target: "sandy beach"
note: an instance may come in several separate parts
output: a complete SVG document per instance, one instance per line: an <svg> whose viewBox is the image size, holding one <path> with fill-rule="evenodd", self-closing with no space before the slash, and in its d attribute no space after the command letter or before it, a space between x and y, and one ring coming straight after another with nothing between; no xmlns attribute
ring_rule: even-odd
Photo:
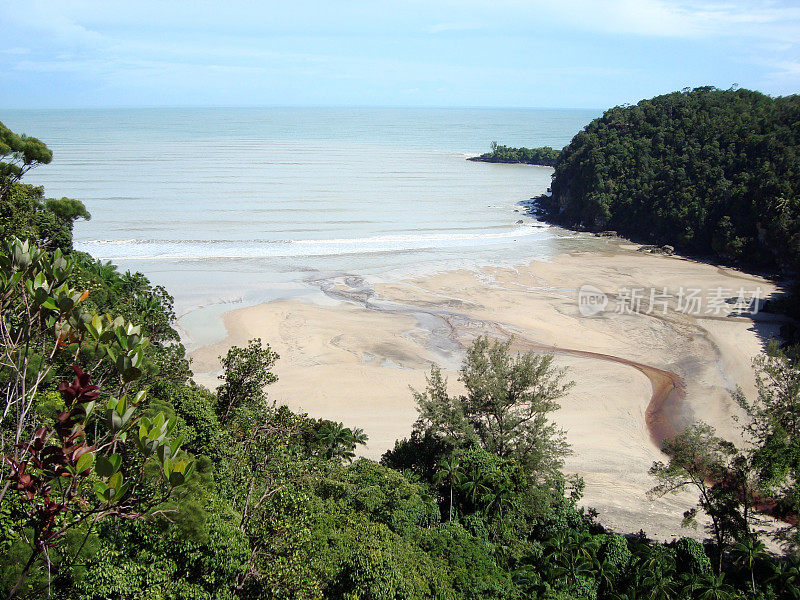
<svg viewBox="0 0 800 600"><path fill-rule="evenodd" d="M575 383L554 417L566 431L574 452L566 461L565 472L580 474L586 481L584 504L598 510L601 522L620 531L645 530L650 536L662 539L691 533L680 527L681 514L696 501L691 493L651 501L645 494L654 483L647 472L653 461L664 459L659 442L695 419L705 420L730 440L738 439L731 393L738 385L748 395L755 391L751 362L769 338L777 334L780 323L769 314L753 314L743 306L754 296L764 298L775 292L774 284L762 278L686 259L637 252L634 245L611 243L608 251L560 255L548 262L535 261L516 267L453 271L399 281L367 280L353 275L328 280L324 293L339 303L325 306L299 300L282 300L229 312L223 317L228 336L223 341L197 349L192 355L196 381L214 388L219 370L218 357L233 345L242 345L255 336L270 344L281 356L274 370L280 379L268 390L272 399L291 408L364 428L370 439L363 455L376 459L398 439L408 436L417 414L409 387L422 388L432 362L446 371L453 394L460 389L457 372L465 348L476 335L513 336L515 349L551 352ZM608 303L602 311L590 315L579 303L580 289L605 294ZM686 302L695 289L700 306Z"/></svg>

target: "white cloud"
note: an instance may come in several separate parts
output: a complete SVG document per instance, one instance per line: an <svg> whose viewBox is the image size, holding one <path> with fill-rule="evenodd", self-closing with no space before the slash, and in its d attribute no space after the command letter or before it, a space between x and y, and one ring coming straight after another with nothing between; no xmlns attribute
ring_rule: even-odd
<svg viewBox="0 0 800 600"><path fill-rule="evenodd" d="M800 88L800 61L780 61L770 65L770 69L765 76L765 81L769 82L771 85L779 88L783 94L796 94Z"/></svg>
<svg viewBox="0 0 800 600"><path fill-rule="evenodd" d="M753 0L737 3L729 1L712 0L700 2L657 0L568 0L563 2L535 1L536 9L552 16L565 25L591 31L615 34L631 34L645 36L672 37L702 37L712 35L741 35L749 37L779 32L779 38L796 41L800 32L800 6L786 6L767 0Z"/></svg>
<svg viewBox="0 0 800 600"><path fill-rule="evenodd" d="M369 35L390 30L398 35L423 30L430 34L484 29L489 33L501 34L550 30L555 24L567 29L613 34L666 37L700 37L712 35L734 35L762 37L794 44L800 37L800 6L793 0L594 0L387 0L379 3L358 0L342 3L329 3L322 0L297 0L288 6L256 3L244 0L229 0L223 8L215 3L163 2L151 0L129 3L107 0L64 0L58 3L34 0L26 5L9 3L1 20L41 32L65 43L94 45L114 43L107 33L120 28L132 37L140 37L151 29L178 32L178 40L190 32L212 34L218 37L344 34Z"/></svg>
<svg viewBox="0 0 800 600"><path fill-rule="evenodd" d="M0 30L11 32L0 44L0 71L36 81L38 73L86 75L80 82L107 88L138 91L181 83L182 89L208 88L209 81L232 86L245 82L297 81L297 89L307 89L309 80L359 80L352 89L395 89L443 93L485 94L490 89L499 97L518 89L521 98L533 88L558 91L573 82L578 91L599 80L601 89L635 88L630 97L663 87L715 81L736 82L752 87L763 82L770 93L800 85L797 62L800 46L800 0L438 0L349 0L340 3L323 0L296 0L292 4L234 0L225 3L143 0L133 3L116 0L30 0L25 4L0 1ZM670 52L688 49L700 64L711 57L717 62L687 70ZM659 62L663 52L664 60L650 73L645 64ZM349 84L328 87L334 92L350 88ZM42 82L59 78L39 75Z"/></svg>
<svg viewBox="0 0 800 600"><path fill-rule="evenodd" d="M66 15L58 5L37 0L29 3L18 3L6 2L2 19L8 26L35 31L47 41L73 45L95 46L104 44L108 41L102 34L77 23L74 19Z"/></svg>

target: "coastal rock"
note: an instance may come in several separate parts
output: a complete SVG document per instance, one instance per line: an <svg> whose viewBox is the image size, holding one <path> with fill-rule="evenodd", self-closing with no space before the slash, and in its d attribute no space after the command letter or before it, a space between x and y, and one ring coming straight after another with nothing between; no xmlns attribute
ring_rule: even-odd
<svg viewBox="0 0 800 600"><path fill-rule="evenodd" d="M662 246L654 245L643 245L636 250L642 252L654 254L659 254L663 255L670 256L674 255L675 251L674 247L667 245Z"/></svg>

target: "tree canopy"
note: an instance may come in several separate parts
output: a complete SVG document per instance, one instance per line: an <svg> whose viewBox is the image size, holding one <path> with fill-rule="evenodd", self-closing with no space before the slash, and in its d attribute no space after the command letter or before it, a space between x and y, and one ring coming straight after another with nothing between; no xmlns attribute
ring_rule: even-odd
<svg viewBox="0 0 800 600"><path fill-rule="evenodd" d="M53 152L37 138L16 134L0 123L0 234L7 238L36 239L42 246L51 250L60 249L65 252L72 251L72 233L75 220L80 219L90 220L91 216L81 201L69 198L45 199L43 188L20 183L22 176L36 166L50 164Z"/></svg>
<svg viewBox="0 0 800 600"><path fill-rule="evenodd" d="M448 395L445 381L438 367L433 366L425 392L415 392L419 415L416 426L418 430L449 438L459 445L476 440L488 451L505 458L512 457L528 467L530 472L541 475L558 472L563 457L567 452L564 433L550 419L550 415L559 408L557 401L573 384L564 380L565 372L553 367L553 355L529 353L515 355L510 352L511 341L493 341L483 336L476 339L467 350L460 374L460 381L466 386L467 394L457 396Z"/></svg>
<svg viewBox="0 0 800 600"><path fill-rule="evenodd" d="M471 157L467 160L478 162L509 163L518 163L542 166L554 166L561 152L548 146L532 148L523 147L517 148L500 145L496 142L492 142L491 148L491 152L485 153L475 157Z"/></svg>
<svg viewBox="0 0 800 600"><path fill-rule="evenodd" d="M0 123L0 194L5 193L12 183L18 181L29 170L41 164L49 164L52 159L52 151L41 141L33 137L16 134Z"/></svg>
<svg viewBox="0 0 800 600"><path fill-rule="evenodd" d="M540 197L540 207L549 219L568 226L579 226L593 231L614 230L647 243L669 244L685 252L706 254L741 264L797 268L800 257L800 95L773 98L752 90L720 90L710 86L655 97L632 106L614 107L587 125L562 151L555 166L551 197Z"/></svg>

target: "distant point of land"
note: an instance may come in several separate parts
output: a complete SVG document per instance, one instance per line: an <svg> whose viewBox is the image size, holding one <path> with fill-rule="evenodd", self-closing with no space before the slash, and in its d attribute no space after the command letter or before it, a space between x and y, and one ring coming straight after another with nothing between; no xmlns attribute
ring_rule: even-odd
<svg viewBox="0 0 800 600"><path fill-rule="evenodd" d="M479 162L526 164L542 166L554 167L561 152L548 146L544 147L530 148L523 147L519 148L515 148L497 144L497 142L492 142L492 151L475 157L468 158L468 160Z"/></svg>

